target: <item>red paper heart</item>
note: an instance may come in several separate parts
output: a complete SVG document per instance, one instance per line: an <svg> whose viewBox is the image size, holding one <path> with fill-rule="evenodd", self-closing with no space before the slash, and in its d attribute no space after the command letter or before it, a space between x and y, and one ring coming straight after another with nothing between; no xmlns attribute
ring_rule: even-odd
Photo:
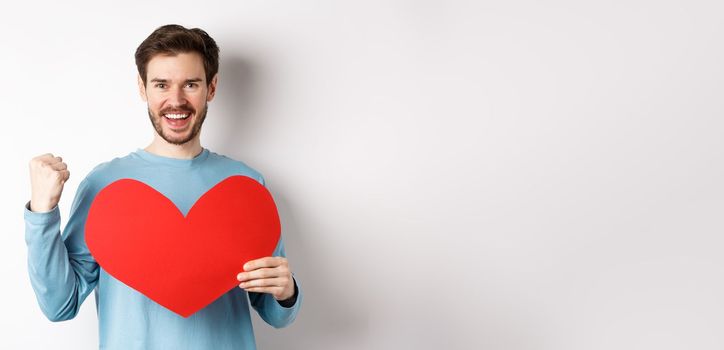
<svg viewBox="0 0 724 350"><path fill-rule="evenodd" d="M85 240L91 253L99 264L112 276L170 310L186 318L238 285L236 277L247 261L272 255L277 245L281 228L276 207L268 190L256 181L246 176L231 176L220 182L198 199L185 217L169 199L148 185L133 179L123 179L113 182L98 193L89 210L85 228Z"/></svg>

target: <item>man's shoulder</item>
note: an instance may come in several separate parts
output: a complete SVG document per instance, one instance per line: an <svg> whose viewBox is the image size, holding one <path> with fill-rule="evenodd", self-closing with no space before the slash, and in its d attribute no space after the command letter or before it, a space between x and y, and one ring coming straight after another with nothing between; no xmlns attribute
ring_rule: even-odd
<svg viewBox="0 0 724 350"><path fill-rule="evenodd" d="M264 185L264 179L261 173L244 162L226 155L220 154L209 150L209 155L205 165L209 167L218 168L220 172L225 173L248 176L255 179L263 185Z"/></svg>
<svg viewBox="0 0 724 350"><path fill-rule="evenodd" d="M106 176L110 173L113 173L138 166L140 164L134 155L134 151L124 156L120 156L104 162L98 164L89 172L88 177L96 178Z"/></svg>
<svg viewBox="0 0 724 350"><path fill-rule="evenodd" d="M102 187L120 178L126 177L127 170L134 167L134 161L132 155L134 153L129 153L128 155L114 158L110 160L101 163L92 168L82 181L88 186L97 188Z"/></svg>

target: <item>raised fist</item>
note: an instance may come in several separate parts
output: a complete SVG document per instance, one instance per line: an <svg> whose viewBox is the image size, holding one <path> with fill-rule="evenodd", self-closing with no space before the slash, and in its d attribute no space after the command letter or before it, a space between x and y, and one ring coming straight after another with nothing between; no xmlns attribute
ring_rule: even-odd
<svg viewBox="0 0 724 350"><path fill-rule="evenodd" d="M57 157L48 153L35 157L30 161L31 195L30 209L34 212L47 212L53 209L58 203L60 199L64 184L68 180L70 173L67 169L67 165L63 162L61 157Z"/></svg>

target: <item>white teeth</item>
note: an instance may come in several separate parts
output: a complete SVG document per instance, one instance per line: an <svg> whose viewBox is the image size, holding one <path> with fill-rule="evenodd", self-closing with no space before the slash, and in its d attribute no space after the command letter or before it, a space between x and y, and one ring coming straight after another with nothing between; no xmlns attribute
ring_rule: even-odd
<svg viewBox="0 0 724 350"><path fill-rule="evenodd" d="M164 116L170 119L184 119L188 117L190 115L188 114L165 114Z"/></svg>

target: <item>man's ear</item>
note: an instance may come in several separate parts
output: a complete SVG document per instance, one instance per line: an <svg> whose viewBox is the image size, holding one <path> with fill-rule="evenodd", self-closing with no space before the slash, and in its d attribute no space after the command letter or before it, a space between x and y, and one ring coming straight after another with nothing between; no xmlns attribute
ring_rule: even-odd
<svg viewBox="0 0 724 350"><path fill-rule="evenodd" d="M207 102L209 102L214 98L216 90L216 88L218 80L218 72L211 80L211 82L208 87Z"/></svg>
<svg viewBox="0 0 724 350"><path fill-rule="evenodd" d="M139 93L141 97L144 102L147 102L146 91L144 83L140 75L137 75L138 89L139 87Z"/></svg>

